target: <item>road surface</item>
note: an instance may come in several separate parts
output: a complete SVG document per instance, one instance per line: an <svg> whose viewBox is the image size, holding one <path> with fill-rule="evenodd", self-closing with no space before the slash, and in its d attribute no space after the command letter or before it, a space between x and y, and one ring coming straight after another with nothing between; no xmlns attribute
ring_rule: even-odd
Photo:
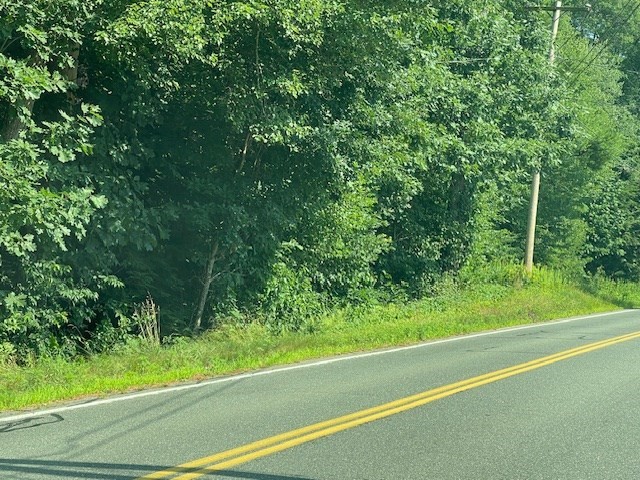
<svg viewBox="0 0 640 480"><path fill-rule="evenodd" d="M329 359L189 385L26 413L0 416L0 479L7 479L212 479L295 480L500 479L640 479L640 311L628 311L471 335L412 347Z"/></svg>

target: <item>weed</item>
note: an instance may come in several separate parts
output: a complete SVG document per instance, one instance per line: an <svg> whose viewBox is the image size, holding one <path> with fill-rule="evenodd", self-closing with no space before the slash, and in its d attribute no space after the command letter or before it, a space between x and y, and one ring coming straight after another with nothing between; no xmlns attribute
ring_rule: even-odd
<svg viewBox="0 0 640 480"><path fill-rule="evenodd" d="M23 408L88 395L102 395L131 389L196 379L305 360L311 358L415 342L484 330L640 305L640 285L618 283L598 277L586 279L580 284L573 283L562 274L544 269L537 269L531 277L519 284L522 268L505 265L488 282L490 271L483 271L483 281L452 282L448 280L435 288L431 297L416 301L340 308L312 319L314 327L312 331L302 328L297 331L277 331L260 322L227 323L194 339L175 337L160 346L157 326L158 309L150 297L135 310L133 318L140 329L140 339L128 343L115 354L101 353L73 361L58 358L35 360L27 367L0 362L0 410ZM10 358L9 350L3 357Z"/></svg>
<svg viewBox="0 0 640 480"><path fill-rule="evenodd" d="M132 317L134 323L138 328L140 338L145 342L151 345L160 345L159 309L149 294L144 301L135 307Z"/></svg>

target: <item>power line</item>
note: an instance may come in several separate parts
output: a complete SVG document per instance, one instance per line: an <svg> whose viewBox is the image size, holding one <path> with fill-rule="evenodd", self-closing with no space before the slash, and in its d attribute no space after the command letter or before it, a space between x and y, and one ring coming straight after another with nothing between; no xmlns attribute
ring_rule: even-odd
<svg viewBox="0 0 640 480"><path fill-rule="evenodd" d="M557 50L560 50L566 46L572 39L572 37L568 37L559 47L558 45ZM586 16L584 17L583 21L588 21L593 12L593 8L589 8ZM561 17L565 14L570 13L567 11L562 11L561 13Z"/></svg>
<svg viewBox="0 0 640 480"><path fill-rule="evenodd" d="M583 67L579 71L580 63L569 72L568 76L572 76L575 72L575 76L569 81L569 86L573 86L577 82L580 77L606 50L609 44L608 40L604 40L599 46L599 51L595 55L589 62L585 63Z"/></svg>
<svg viewBox="0 0 640 480"><path fill-rule="evenodd" d="M581 59L576 65L575 69L577 70L582 62L586 62L591 55L600 45L593 44L587 54L584 58ZM618 17L618 21L612 25L612 28L617 28L623 24L627 22L630 16L624 21L622 21L622 15L623 14L619 13L615 15ZM630 0L620 8L620 12L627 10L633 4L635 0ZM562 44L564 46L572 39L570 38ZM590 13L594 11L591 9ZM631 16L634 14L632 12Z"/></svg>
<svg viewBox="0 0 640 480"><path fill-rule="evenodd" d="M580 64L587 61L587 60L591 55L600 45L593 44L585 56L581 60L577 62L576 66L572 70L569 75L573 74L579 67L580 69ZM620 11L623 12L633 4L635 0L630 0L622 6ZM618 22L613 24L612 28L616 28L621 25L622 14L619 13L615 16L619 17Z"/></svg>
<svg viewBox="0 0 640 480"><path fill-rule="evenodd" d="M576 75L569 81L569 86L573 86L584 72L604 53L609 43L609 39L606 39L597 45L594 45L569 73L568 76ZM625 19L613 25L611 29L618 29L626 25L640 8L640 0L625 18ZM631 0L623 7L623 11L628 6L629 6L636 0ZM594 56L587 62L587 58L591 56L593 52L596 52ZM621 18L622 18L622 15L617 15ZM584 65L581 69L581 65Z"/></svg>

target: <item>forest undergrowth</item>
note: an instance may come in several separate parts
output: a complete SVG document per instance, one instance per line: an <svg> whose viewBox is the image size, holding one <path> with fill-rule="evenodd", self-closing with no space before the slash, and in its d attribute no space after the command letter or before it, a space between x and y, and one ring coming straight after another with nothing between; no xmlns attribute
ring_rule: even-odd
<svg viewBox="0 0 640 480"><path fill-rule="evenodd" d="M523 276L519 266L501 265L465 273L455 280L444 280L435 286L431 295L421 300L392 302L336 308L308 321L297 331L277 330L255 319L229 318L215 329L194 337L171 336L160 342L145 329L112 352L85 356L70 360L60 356L34 359L29 365L0 364L0 411L15 410L47 405L56 402L90 398L183 382L201 381L208 378L298 362L322 357L408 344L475 332L625 308L640 307L640 285L615 281L599 276L576 279L554 270L536 269L532 277Z"/></svg>

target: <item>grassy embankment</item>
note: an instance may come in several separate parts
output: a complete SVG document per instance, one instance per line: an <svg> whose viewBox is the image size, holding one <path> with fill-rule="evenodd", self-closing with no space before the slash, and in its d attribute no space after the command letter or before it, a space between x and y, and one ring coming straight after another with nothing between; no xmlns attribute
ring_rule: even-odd
<svg viewBox="0 0 640 480"><path fill-rule="evenodd" d="M552 319L640 306L640 286L599 280L581 286L565 281L557 274L539 271L532 283L522 286L507 286L496 284L482 284L465 288L450 285L433 297L420 301L367 308L342 310L317 320L306 333L274 334L262 325L226 326L195 339L181 339L168 345L156 346L141 343L127 346L110 355L98 355L72 362L56 359L41 360L29 367L0 364L0 411L13 410L48 404L57 401L97 396L183 381L196 380L219 375L296 362L324 356L413 343L426 340Z"/></svg>

